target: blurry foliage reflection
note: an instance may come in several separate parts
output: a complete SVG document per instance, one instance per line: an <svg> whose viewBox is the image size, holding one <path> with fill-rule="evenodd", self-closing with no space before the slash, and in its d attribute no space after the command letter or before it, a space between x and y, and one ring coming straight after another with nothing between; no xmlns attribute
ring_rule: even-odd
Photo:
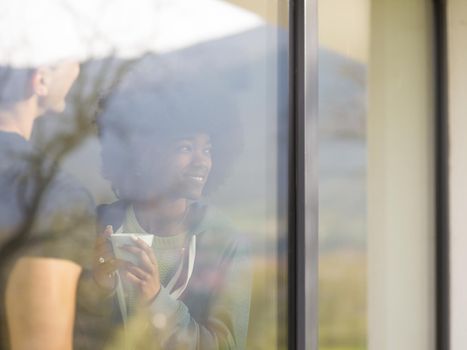
<svg viewBox="0 0 467 350"><path fill-rule="evenodd" d="M366 97L367 90L366 75L367 66L337 51L320 48L319 112L320 118L320 182L320 220L319 224L320 244L319 281L319 350L366 350L367 331L366 264Z"/></svg>
<svg viewBox="0 0 467 350"><path fill-rule="evenodd" d="M320 258L320 295L319 299L320 313L320 349L347 349L346 345L350 349L366 349L366 254L348 250L340 250Z"/></svg>

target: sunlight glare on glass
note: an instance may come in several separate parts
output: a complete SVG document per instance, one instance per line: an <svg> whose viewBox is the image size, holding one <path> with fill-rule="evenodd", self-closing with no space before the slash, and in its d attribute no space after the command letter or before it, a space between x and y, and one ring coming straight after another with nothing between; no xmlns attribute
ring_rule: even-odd
<svg viewBox="0 0 467 350"><path fill-rule="evenodd" d="M217 0L201 0L197 1L183 0L135 0L78 0L5 0L0 3L0 33L9 33L0 38L0 64L22 67L54 63L64 59L72 59L83 61L110 56L125 58L134 58L146 53L165 53L224 37L241 33L263 25L264 21L257 15L226 2Z"/></svg>

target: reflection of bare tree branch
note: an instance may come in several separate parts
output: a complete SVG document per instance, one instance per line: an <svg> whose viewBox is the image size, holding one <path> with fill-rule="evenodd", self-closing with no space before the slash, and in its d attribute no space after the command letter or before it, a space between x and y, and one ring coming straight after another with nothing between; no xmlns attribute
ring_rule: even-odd
<svg viewBox="0 0 467 350"><path fill-rule="evenodd" d="M73 97L72 103L75 108L73 112L72 125L64 131L55 136L42 147L41 151L28 158L29 171L22 180L17 195L24 214L22 222L0 248L0 266L4 263L26 244L35 245L58 237L51 235L41 235L37 237L30 237L41 214L41 207L48 191L59 173L61 165L67 156L94 133L94 127L93 120L97 104L105 85L110 81L118 81L131 67L134 61L126 61L118 64L116 68L110 64L102 64L96 75L87 77L85 74L77 81L76 92ZM78 227L82 218L77 217L72 220L69 229L76 229L75 223ZM86 94L85 90L86 86L92 86L92 90ZM32 189L32 193L27 193L27 189Z"/></svg>
<svg viewBox="0 0 467 350"><path fill-rule="evenodd" d="M3 99L4 92L7 86L7 82L11 74L9 69L0 69L0 101L4 100Z"/></svg>
<svg viewBox="0 0 467 350"><path fill-rule="evenodd" d="M90 131L82 129L79 133L68 135L67 134L58 136L54 143L53 148L56 148L56 154L48 169L44 169L44 161L41 154L31 159L31 169L37 170L33 179L34 183L32 187L35 190L31 197L27 200L24 212L24 218L22 222L12 235L11 239L0 248L0 264L3 259L7 259L19 249L24 244L30 233L37 219L37 215L40 209L40 205L48 188L58 172L59 167L65 156L72 150L81 143L85 136Z"/></svg>

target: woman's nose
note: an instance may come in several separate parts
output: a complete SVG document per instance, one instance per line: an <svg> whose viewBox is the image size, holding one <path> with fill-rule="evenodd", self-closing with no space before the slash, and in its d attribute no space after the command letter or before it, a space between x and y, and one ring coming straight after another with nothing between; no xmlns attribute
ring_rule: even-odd
<svg viewBox="0 0 467 350"><path fill-rule="evenodd" d="M193 163L197 165L199 165L210 166L211 162L211 158L210 155L205 152L204 149L196 149L193 155Z"/></svg>

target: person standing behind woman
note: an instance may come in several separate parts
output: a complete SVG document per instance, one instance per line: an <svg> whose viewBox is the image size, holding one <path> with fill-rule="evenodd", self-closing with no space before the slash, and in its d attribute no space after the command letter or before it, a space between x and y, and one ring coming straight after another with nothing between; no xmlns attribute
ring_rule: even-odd
<svg viewBox="0 0 467 350"><path fill-rule="evenodd" d="M157 80L157 70L164 66L153 62L148 58L104 100L102 111L97 120L102 148L103 175L110 181L119 200L111 204L100 206L98 211L99 221L103 231L96 243L94 277L99 286L115 299L116 319L125 326L124 344L134 349L245 349L249 316L252 271L247 240L226 217L207 203L207 196L219 187L230 173L233 160L240 154L241 142L240 126L235 114L223 97L206 91L205 86L174 80ZM154 235L152 248L136 237L133 245L127 245L122 248L139 258L139 265L116 259L108 242L113 232L145 233ZM119 348L120 341L116 341L109 349Z"/></svg>
<svg viewBox="0 0 467 350"><path fill-rule="evenodd" d="M0 44L0 247L2 263L0 269L0 349L72 350L77 285L81 272L85 252L92 248L85 245L92 239L95 229L92 223L94 216L93 200L85 190L72 179L59 170L53 168L54 159L46 159L50 154L41 154L30 142L34 121L47 113L60 114L65 110L65 98L79 73L79 66L72 53L66 50L72 43L67 30L60 17L51 17L49 11L54 7L45 2L34 10L22 7L16 2L6 2L1 5L3 15L0 24L1 31L8 34ZM52 176L48 180L42 177L50 167ZM12 21L19 25L10 27Z"/></svg>
<svg viewBox="0 0 467 350"><path fill-rule="evenodd" d="M2 344L4 349L71 349L76 292L76 288L81 271L80 253L86 246L79 247L93 231L92 226L86 226L87 232L76 230L77 222L93 218L92 200L85 190L58 170L50 183L42 182L33 159L41 156L29 142L34 121L46 112L62 112L65 105L64 99L79 72L79 65L74 62L62 62L53 66L30 69L0 68L0 74L4 73L3 86L8 88L0 99L0 246L3 252L11 257L2 268L2 301L0 306L2 322L2 342L9 341ZM36 196L41 196L36 210L31 210Z"/></svg>

